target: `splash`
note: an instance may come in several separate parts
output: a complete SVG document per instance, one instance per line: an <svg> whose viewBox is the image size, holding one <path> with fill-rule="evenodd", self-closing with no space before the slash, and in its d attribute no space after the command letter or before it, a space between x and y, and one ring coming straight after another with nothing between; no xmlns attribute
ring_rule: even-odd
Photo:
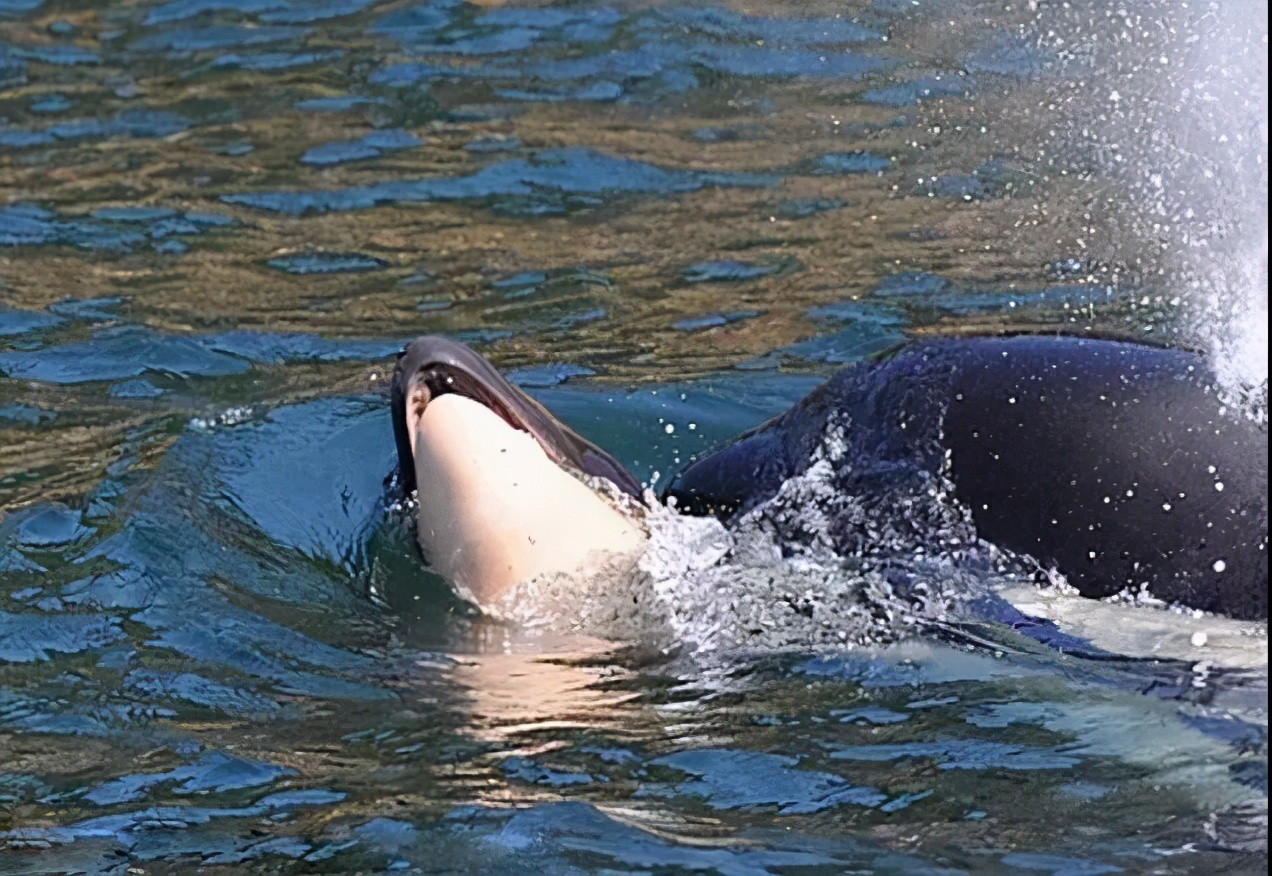
<svg viewBox="0 0 1272 876"><path fill-rule="evenodd" d="M1213 365L1219 378L1222 390L1233 405L1258 422L1267 423L1268 341L1268 238L1265 226L1261 246L1243 258L1239 256L1224 272L1233 284L1227 289L1213 289L1208 298L1217 318L1213 322L1202 320L1196 329L1203 338L1208 337Z"/></svg>
<svg viewBox="0 0 1272 876"><path fill-rule="evenodd" d="M1182 156L1192 159L1175 164L1169 187L1199 202L1193 210L1185 210L1180 242L1185 245L1176 260L1181 273L1188 277L1190 331L1211 351L1213 363L1227 394L1240 406L1266 422L1266 386L1268 378L1268 7L1263 3L1211 3L1187 43L1182 72L1174 82L1179 97L1169 130Z"/></svg>
<svg viewBox="0 0 1272 876"><path fill-rule="evenodd" d="M639 560L612 564L599 575L546 577L522 583L501 599L494 613L520 627L583 634L677 652L700 668L734 662L738 657L790 652L823 653L895 641L949 621L965 603L985 593L989 579L1013 571L1000 553L978 541L965 511L952 502L944 476L895 475L895 488L879 492L851 487L862 474L847 459L847 421L832 422L806 471L789 479L773 497L726 527L714 518L683 515L648 496L644 519L650 540Z"/></svg>
<svg viewBox="0 0 1272 876"><path fill-rule="evenodd" d="M1058 61L1042 92L1048 138L1031 146L1036 171L1074 181L1064 223L1085 281L1113 285L1124 293L1130 314L1119 330L1143 335L1172 337L1209 351L1223 392L1246 413L1266 419L1268 325L1267 6L1258 3L1148 4L1137 7L1095 2L1041 8L1034 26ZM1004 125L998 137L1019 135Z"/></svg>

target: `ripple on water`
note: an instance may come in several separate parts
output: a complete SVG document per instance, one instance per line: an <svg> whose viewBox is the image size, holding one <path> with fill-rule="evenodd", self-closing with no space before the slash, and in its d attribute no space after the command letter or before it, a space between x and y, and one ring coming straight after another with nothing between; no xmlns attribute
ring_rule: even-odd
<svg viewBox="0 0 1272 876"><path fill-rule="evenodd" d="M286 8L290 5L289 0L169 0L171 1L154 7L147 13L143 24L150 26L184 20L210 12L234 12L242 15L253 14Z"/></svg>
<svg viewBox="0 0 1272 876"><path fill-rule="evenodd" d="M471 141L464 146L465 151L477 154L485 154L516 151L522 147L522 143L517 137L483 137Z"/></svg>
<svg viewBox="0 0 1272 876"><path fill-rule="evenodd" d="M91 529L82 525L80 512L58 503L30 508L14 516L10 522L18 521L13 528L13 541L19 546L44 550L65 546L85 538L91 533Z"/></svg>
<svg viewBox="0 0 1272 876"><path fill-rule="evenodd" d="M130 399L148 399L160 397L165 394L165 390L144 379L134 379L111 385L108 389L110 395L117 398Z"/></svg>
<svg viewBox="0 0 1272 876"><path fill-rule="evenodd" d="M821 336L785 347L760 359L744 364L747 369L777 367L783 360L790 359L834 365L850 364L886 350L904 341L903 321L891 318L885 311L853 320L849 325L835 333ZM829 308L818 308L818 315L829 315Z"/></svg>
<svg viewBox="0 0 1272 876"><path fill-rule="evenodd" d="M285 24L304 24L352 15L370 6L375 0L315 0L300 7L280 4L280 8L265 12L259 16L261 20L272 23Z"/></svg>
<svg viewBox="0 0 1272 876"><path fill-rule="evenodd" d="M118 318L117 309L125 301L122 297L112 296L102 298L74 299L68 298L50 305L48 310L52 313L69 318L95 322L109 321Z"/></svg>
<svg viewBox="0 0 1272 876"><path fill-rule="evenodd" d="M841 713L838 719L841 723L859 723L877 725L881 726L899 723L909 720L910 715L893 711L882 707L865 707L842 713L843 710L832 710L831 714Z"/></svg>
<svg viewBox="0 0 1272 876"><path fill-rule="evenodd" d="M300 101L295 105L297 109L309 112L345 112L364 105L372 105L383 102L380 99L358 95L344 95L322 98L313 98Z"/></svg>
<svg viewBox="0 0 1272 876"><path fill-rule="evenodd" d="M32 103L30 109L32 112L40 114L58 114L66 111L73 105L71 101L63 95L57 94L53 94L42 98Z"/></svg>
<svg viewBox="0 0 1272 876"><path fill-rule="evenodd" d="M581 854L614 867L756 874L796 868L863 869L882 874L951 872L931 869L918 857L890 853L864 842L846 841L831 845L795 834L755 836L761 842L724 845L699 843L688 837L682 840L656 822L644 829L638 814L632 813L621 819L607 814L584 802L541 803L523 810L464 806L446 815L446 835L425 847L443 865L479 860L497 872L505 868L518 871Z"/></svg>
<svg viewBox="0 0 1272 876"><path fill-rule="evenodd" d="M124 683L127 689L141 696L180 701L232 715L250 717L267 716L280 710L279 704L271 698L214 681L193 673L152 670L134 670L125 677Z"/></svg>
<svg viewBox="0 0 1272 876"><path fill-rule="evenodd" d="M72 654L99 649L124 637L120 618L101 614L84 614L53 616L29 613L16 614L0 611L0 661L12 663L48 662L55 654ZM12 721L11 715L0 715L0 720Z"/></svg>
<svg viewBox="0 0 1272 876"><path fill-rule="evenodd" d="M194 339L164 335L135 326L101 328L90 341L68 343L36 352L9 351L0 353L0 371L9 377L67 384L135 377L151 372L187 377L227 376L242 373L250 367L247 362L210 350Z"/></svg>
<svg viewBox="0 0 1272 876"><path fill-rule="evenodd" d="M509 757L500 762L500 769L508 778L525 783L543 785L554 787L564 787L593 784L596 780L591 775L584 773L562 771L543 766L529 759L520 757Z"/></svg>
<svg viewBox="0 0 1272 876"><path fill-rule="evenodd" d="M1001 861L1003 865L1023 871L1039 871L1058 876L1101 876L1105 874L1125 872L1123 868L1112 864L1098 862L1087 859L1063 856L1032 853L1014 852L1003 856Z"/></svg>
<svg viewBox="0 0 1272 876"><path fill-rule="evenodd" d="M672 323L672 328L678 331L687 332L694 332L728 325L753 319L761 315L761 311L747 310L742 311L718 312L681 320Z"/></svg>
<svg viewBox="0 0 1272 876"><path fill-rule="evenodd" d="M76 45L66 44L51 44L31 46L11 45L0 45L0 53L17 58L58 66L97 65L101 59L96 53Z"/></svg>
<svg viewBox="0 0 1272 876"><path fill-rule="evenodd" d="M892 163L890 159L865 152L832 153L820 156L812 162L812 173L821 175L846 174L879 173L891 167Z"/></svg>
<svg viewBox="0 0 1272 876"><path fill-rule="evenodd" d="M528 159L515 159L491 165L465 177L398 180L326 191L235 194L223 196L225 202L267 211L292 215L366 209L380 204L437 201L456 201L519 197L538 207L559 207L563 198L586 195L612 197L628 194L670 194L696 191L709 186L763 186L772 182L774 178L760 175L669 170L639 161L608 156L589 149L574 147L544 150Z"/></svg>
<svg viewBox="0 0 1272 876"><path fill-rule="evenodd" d="M407 131L398 129L392 129L372 132L357 140L328 143L309 148L301 157L301 163L314 166L328 166L378 157L387 151L396 151L414 148L420 145L419 139Z"/></svg>
<svg viewBox="0 0 1272 876"><path fill-rule="evenodd" d="M9 405L0 405L0 420L7 421L7 426L18 425L29 427L35 427L55 420L57 416L55 412L21 404L13 404Z"/></svg>
<svg viewBox="0 0 1272 876"><path fill-rule="evenodd" d="M235 68L247 70L264 71L287 70L293 68L331 62L344 56L344 51L334 51L289 53L271 52L247 55L232 53L217 57L211 64L218 68Z"/></svg>
<svg viewBox="0 0 1272 876"><path fill-rule="evenodd" d="M780 269L778 265L747 263L730 260L722 260L694 264L684 269L681 276L684 281L690 283L721 282L740 282L758 279L775 273Z"/></svg>
<svg viewBox="0 0 1272 876"><path fill-rule="evenodd" d="M695 781L675 785L675 792L703 797L713 809L731 809L776 806L780 815L807 814L844 804L875 807L887 801L887 795L871 788L853 786L837 775L797 768L797 758L755 752L720 749L701 749L681 752L654 759L651 764L673 768L696 777Z"/></svg>
<svg viewBox="0 0 1272 876"><path fill-rule="evenodd" d="M213 213L191 212L182 215L163 207L131 206L98 208L88 217L59 215L34 205L20 204L0 209L0 246L21 246L66 244L89 250L131 252L146 243L176 236L191 236L234 225L234 219Z"/></svg>
<svg viewBox="0 0 1272 876"><path fill-rule="evenodd" d="M9 337L25 335L56 326L64 321L58 317L50 314L29 311L0 309L0 337Z"/></svg>
<svg viewBox="0 0 1272 876"><path fill-rule="evenodd" d="M835 746L828 755L831 759L840 760L883 762L920 758L935 761L940 769L978 770L992 768L1015 770L1063 770L1081 764L1081 758L1062 753L1053 748L1033 747L978 740L947 740L943 741L871 745Z"/></svg>
<svg viewBox="0 0 1272 876"><path fill-rule="evenodd" d="M219 752L212 751L201 755L195 762L163 772L125 776L90 789L83 798L97 805L108 805L139 800L155 787L163 785L172 785L172 793L181 795L205 792L222 793L270 784L282 777L296 774L293 770L265 763L249 761Z"/></svg>
<svg viewBox="0 0 1272 876"><path fill-rule="evenodd" d="M350 564L380 503L383 476L391 466L392 444L382 405L320 402L239 427L186 432L168 452L152 485L138 494L119 528L90 548L85 560L100 571L60 587L58 600L80 613L49 618L25 614L4 620L19 632L5 638L20 659L42 659L43 653L98 650L123 637L115 611L147 631L147 648L167 649L199 665L227 668L268 687L260 693L198 679L199 672L133 677L134 682L166 699L222 709L268 708L260 697L272 690L327 699L386 700L395 695L373 681L376 660L325 643L228 600L213 583L231 581L239 594L250 600L255 594L305 605L308 616L317 619L356 598L339 575L328 574L329 564ZM45 732L102 732L99 719L72 711L63 715L60 709L38 719ZM262 534L261 545L243 543L229 536L247 520ZM291 496L284 496L272 487L280 479L294 483ZM327 508L332 515L310 517L315 508ZM329 440L314 441L315 430L326 433ZM218 498L192 504L195 495Z"/></svg>
<svg viewBox="0 0 1272 876"><path fill-rule="evenodd" d="M273 809L283 809L300 806L313 806L333 804L340 802L348 796L345 792L320 789L307 789L303 790L281 791L267 796L258 801L258 805Z"/></svg>
<svg viewBox="0 0 1272 876"><path fill-rule="evenodd" d="M820 197L812 198L786 200L779 202L776 208L776 216L783 219L795 220L808 218L822 212L841 209L847 206L847 202L840 199Z"/></svg>
<svg viewBox="0 0 1272 876"><path fill-rule="evenodd" d="M315 252L275 258L266 262L269 266L286 273L298 275L352 273L361 273L383 269L388 266L388 261L358 253L335 253Z"/></svg>
<svg viewBox="0 0 1272 876"><path fill-rule="evenodd" d="M609 9L574 10L494 10L475 19L478 32L445 33L452 22L450 10L432 6L388 14L376 27L416 53L495 58L478 66L411 62L392 65L372 75L372 81L399 87L434 77L474 78L518 83L518 89L505 92L515 100L610 100L646 94L655 98L699 87L698 70L743 77L854 79L888 67L883 59L842 47L882 39L882 34L841 19L786 19L764 16L736 16L717 10L662 9L630 15L627 30L637 44L598 54L590 47L610 39L623 16ZM574 45L583 51L565 60L550 50L538 55L537 46ZM526 90L520 83L537 81L572 84ZM521 53L515 61L505 56Z"/></svg>
<svg viewBox="0 0 1272 876"><path fill-rule="evenodd" d="M120 110L110 119L80 119L61 122L44 129L47 134L58 140L104 139L121 137L144 138L162 138L188 129L194 123L190 118L171 111L140 109Z"/></svg>
<svg viewBox="0 0 1272 876"><path fill-rule="evenodd" d="M588 377L597 374L592 369L568 363L561 363L533 368L514 369L504 374L508 380L518 386L530 388L543 388L557 386L577 377Z"/></svg>
<svg viewBox="0 0 1272 876"><path fill-rule="evenodd" d="M343 565L351 562L362 535L373 525L383 491L383 476L392 469L394 454L387 409L378 399L325 400L274 410L262 421L211 436L217 488L275 544L295 549L306 555L326 557ZM322 443L314 443L314 434L324 435ZM276 485L288 484L282 495Z"/></svg>
<svg viewBox="0 0 1272 876"><path fill-rule="evenodd" d="M139 52L173 51L178 52L195 52L264 45L300 39L308 33L305 29L282 25L258 25L249 27L237 25L215 25L199 28L183 28L167 30L142 36L132 43L132 48Z"/></svg>
<svg viewBox="0 0 1272 876"><path fill-rule="evenodd" d="M308 334L255 332L239 330L199 339L201 344L211 350L224 353L259 364L270 365L310 361L375 361L391 357L403 348L406 340L346 339L327 339Z"/></svg>
<svg viewBox="0 0 1272 876"><path fill-rule="evenodd" d="M974 85L972 81L953 74L946 74L942 76L929 76L902 83L870 89L863 94L861 99L865 102L900 108L924 101L946 97L964 97L969 95Z"/></svg>

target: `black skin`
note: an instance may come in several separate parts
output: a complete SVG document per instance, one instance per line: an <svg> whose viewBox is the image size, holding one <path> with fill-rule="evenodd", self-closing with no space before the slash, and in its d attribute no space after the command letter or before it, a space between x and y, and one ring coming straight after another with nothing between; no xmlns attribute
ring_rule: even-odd
<svg viewBox="0 0 1272 876"><path fill-rule="evenodd" d="M690 465L666 490L681 510L731 520L774 495L784 481L806 469L832 417L847 418L848 465L884 476L918 469L937 474L947 462L956 498L970 509L979 538L1057 568L1084 596L1103 597L1145 584L1157 599L1244 619L1268 617L1268 428L1225 406L1216 392L1217 379L1200 354L1122 341L1050 336L949 338L909 343L881 357L845 369L786 413Z"/></svg>
<svg viewBox="0 0 1272 876"><path fill-rule="evenodd" d="M432 399L445 394L459 394L483 404L510 425L532 435L552 460L583 475L605 478L637 501L641 501L641 484L614 458L567 427L537 402L507 380L485 359L461 343L439 336L422 336L406 346L399 355L390 386L391 412L398 454L398 482L403 493L408 494L417 488L408 423L408 413L421 411Z"/></svg>

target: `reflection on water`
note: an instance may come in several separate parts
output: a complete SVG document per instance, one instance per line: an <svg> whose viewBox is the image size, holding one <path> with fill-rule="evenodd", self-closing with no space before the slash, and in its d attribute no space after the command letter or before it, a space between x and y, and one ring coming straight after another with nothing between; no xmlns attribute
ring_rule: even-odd
<svg viewBox="0 0 1272 876"><path fill-rule="evenodd" d="M694 454L781 411L834 369L917 333L1020 324L1178 337L1210 347L1236 395L1266 397L1266 8L1161 4L640 3L538 5L450 0L185 0L112 4L11 0L0 8L0 582L0 873L230 870L475 872L1196 872L1266 866L1266 628L1039 595L1034 614L1064 621L1071 633L1118 630L1120 659L1046 625L982 613L934 638L696 660L679 649L526 632L479 617L418 563L409 535L382 505L393 452L383 387L402 340L439 330L474 344L566 420L656 485ZM699 631L747 613L722 599L682 605ZM796 582L755 581L752 604Z"/></svg>

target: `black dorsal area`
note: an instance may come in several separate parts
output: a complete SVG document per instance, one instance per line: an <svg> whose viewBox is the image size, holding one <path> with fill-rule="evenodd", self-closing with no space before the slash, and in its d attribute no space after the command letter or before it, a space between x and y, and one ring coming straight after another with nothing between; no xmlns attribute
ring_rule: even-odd
<svg viewBox="0 0 1272 876"><path fill-rule="evenodd" d="M1085 596L1103 597L1144 586L1158 599L1241 618L1267 618L1267 425L1225 404L1205 357L1195 352L1106 339L1021 335L940 339L913 343L886 357L849 367L782 416L692 465L673 481L667 492L686 510L729 517L772 496L786 478L801 471L835 411L850 423L850 464L858 465L895 460L937 471L946 459L956 498L971 511L980 538L1059 569Z"/></svg>

